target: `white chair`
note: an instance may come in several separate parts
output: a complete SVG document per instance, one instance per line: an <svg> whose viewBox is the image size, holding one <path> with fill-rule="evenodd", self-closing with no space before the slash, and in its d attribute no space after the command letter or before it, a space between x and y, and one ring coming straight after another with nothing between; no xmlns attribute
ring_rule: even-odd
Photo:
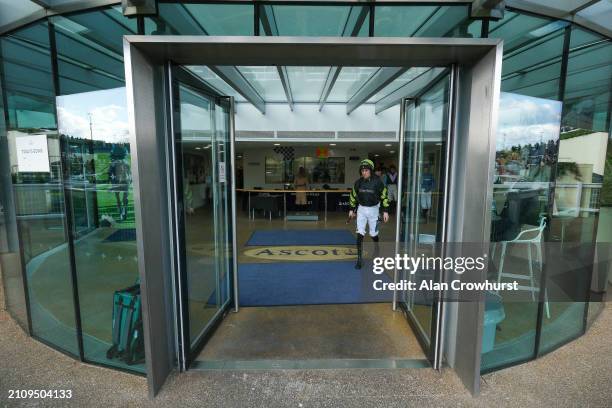
<svg viewBox="0 0 612 408"><path fill-rule="evenodd" d="M533 269L532 246L535 246L537 259L540 269L542 273L542 244L543 232L546 226L546 217L541 217L539 227L527 229L519 232L515 238L509 241L504 241L500 242L501 246L501 251L498 275L498 282L501 282L502 278L509 278L519 280L528 280L531 286L518 286L518 289L531 291L532 299L534 302L536 300L535 293L539 291L539 287L535 286L535 281ZM506 251L508 244L514 244L525 245L527 249L529 268L529 275L503 272ZM550 312L547 294L545 289L544 299L546 316L550 319Z"/></svg>
<svg viewBox="0 0 612 408"><path fill-rule="evenodd" d="M430 234L424 234L420 233L418 243L420 244L431 245L435 245L436 241L436 235Z"/></svg>

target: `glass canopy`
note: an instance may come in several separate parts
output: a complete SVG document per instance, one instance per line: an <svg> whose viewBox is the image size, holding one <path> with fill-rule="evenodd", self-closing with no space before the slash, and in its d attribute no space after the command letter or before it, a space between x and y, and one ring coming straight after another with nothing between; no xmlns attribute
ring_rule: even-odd
<svg viewBox="0 0 612 408"><path fill-rule="evenodd" d="M402 98L414 97L443 71L445 67L417 67L409 68L387 67L352 67L296 66L279 67L271 66L220 66L216 67L196 66L187 66L188 69L220 94L234 97L238 103L250 103L254 105L270 103L305 103L309 104L318 103L322 110L326 103L346 104L350 101L358 101L358 106L365 104L375 104L377 114L399 103ZM378 75L386 69L395 72L394 79L389 80L387 75Z"/></svg>
<svg viewBox="0 0 612 408"><path fill-rule="evenodd" d="M287 1L281 4L262 6L260 12L260 30L262 35L359 36L368 35L368 25L369 7L364 5L345 7L341 5L291 3ZM160 2L158 4L159 16L146 20L147 33L222 35L226 35L230 26L232 35L254 35L253 22L255 13L253 4L244 3L226 4L205 2ZM454 26L467 16L464 7L434 2L416 2L408 8L400 9L389 7L389 3L373 1L376 5L375 20L376 36L443 36L449 33L429 31ZM608 0L522 0L518 5L507 3L511 6L544 16L573 21L595 31L609 36L612 26L612 3ZM48 15L59 14L88 9L113 2L96 0L0 0L0 34ZM325 8L325 12L321 14L321 8Z"/></svg>

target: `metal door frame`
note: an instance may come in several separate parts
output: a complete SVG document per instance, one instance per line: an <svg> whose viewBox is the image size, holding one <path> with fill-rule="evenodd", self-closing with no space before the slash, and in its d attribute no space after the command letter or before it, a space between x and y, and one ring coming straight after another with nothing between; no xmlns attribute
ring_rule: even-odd
<svg viewBox="0 0 612 408"><path fill-rule="evenodd" d="M455 136L453 125L455 87L456 67L453 65L436 77L414 97L401 99L400 105L400 128L399 141L400 145L399 152L400 156L399 161L400 170L398 178L398 200L396 212L396 241L395 252L399 254L399 248L401 229L401 210L403 194L402 190L404 178L408 174L403 174L404 162L404 151L407 115L406 106L410 103L414 105L415 109L419 106L421 97L448 76L448 100L445 149L443 153L443 168L444 174L442 179L444 196L437 217L440 223L437 228L440 232L440 243L448 242L446 223L450 222L448 215L448 199L452 143ZM431 325L429 350L427 350L427 357L434 369L440 370L443 362L442 351L444 336L444 303L441 291L437 291L434 295L434 304L432 308L432 321ZM417 326L416 319L412 312L400 302L400 307L406 314L407 319L423 349L428 349ZM417 217L416 208L418 204L413 198L410 202L410 219L413 220ZM445 271L439 271L436 281L445 283ZM393 294L393 311L398 309L397 290ZM411 230L407 233L413 236L411 241L415 250L417 244L416 235ZM416 197L416 181L412 180L412 190L409 197ZM418 153L415 149L412 164L416 169ZM398 282L398 270L394 271L394 283ZM421 119L420 115L414 119L417 123L416 128L420 125ZM440 256L444 258L444 247L442 244ZM412 174L413 179L417 175L414 168ZM413 291L407 294L412 295Z"/></svg>
<svg viewBox="0 0 612 408"><path fill-rule="evenodd" d="M139 275L141 280L147 376L151 396L158 392L170 371L176 367L175 354L173 308L173 284L166 271L171 270L168 215L168 185L158 182L166 177L167 130L164 126L164 110L163 67L167 60L182 65L211 65L364 66L457 66L457 108L455 131L457 143L452 146L453 159L449 192L449 216L454 218L448 225L447 235L449 242L475 242L488 247L490 224L490 202L492 198L492 179L495 148L495 136L501 79L502 41L497 39L424 38L293 37L138 36L124 36L125 75L132 158ZM471 392L478 393L480 385L480 354L485 297L474 302L455 303L444 324L445 345L444 350L448 362ZM484 282L486 271L473 279ZM145 221L160 219L159 223Z"/></svg>
<svg viewBox="0 0 612 408"><path fill-rule="evenodd" d="M233 299L233 294L237 293L236 266L236 258L232 256L232 271L228 270L228 282L230 286L227 301L222 304L199 334L195 341L195 345L192 351L192 346L189 319L188 288L185 251L184 233L185 221L180 213L180 206L183 202L182 195L178 193L183 191L183 179L179 173L182 163L182 158L176 148L176 136L179 132L180 119L175 118L177 90L174 85L179 82L191 88L196 92L212 99L214 104L224 100L227 105L228 113L228 128L230 143L230 156L233 160L235 134L234 133L234 124L233 98L219 94L209 87L202 81L184 68L169 61L166 65L167 73L166 77L168 93L168 144L169 148L168 163L172 213L171 222L172 238L175 291L175 315L177 343L176 353L179 371L187 370L214 330L223 319L225 313L233 300L237 312L237 298ZM233 174L229 186L232 203L228 216L232 221L232 237L235 233L235 209L234 196L235 190ZM211 138L211 150L216 156L216 121L214 117L215 111L214 105L210 110L212 131ZM215 157L212 158L212 180L216 180L217 167ZM213 208L213 218L218 219L217 209ZM233 254L237 243L232 238ZM221 293L218 279L216 293ZM215 248L219 247L215 233ZM216 259L217 264L222 261Z"/></svg>

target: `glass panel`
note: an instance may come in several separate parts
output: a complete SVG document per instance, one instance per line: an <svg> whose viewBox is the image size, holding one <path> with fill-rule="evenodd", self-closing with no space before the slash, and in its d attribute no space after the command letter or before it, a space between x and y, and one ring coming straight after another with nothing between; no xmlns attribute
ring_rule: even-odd
<svg viewBox="0 0 612 408"><path fill-rule="evenodd" d="M31 26L1 39L7 109L8 113L7 138L16 219L26 272L32 329L32 334L73 355L78 355L77 337L75 328L74 295L67 237L60 143L54 114L53 83L49 53L48 26L44 23Z"/></svg>
<svg viewBox="0 0 612 408"><path fill-rule="evenodd" d="M300 36L368 36L368 8L363 6L295 5L276 5L272 6L264 5L262 9L260 20L267 19L272 31L267 33L267 26L261 23L260 30L261 35Z"/></svg>
<svg viewBox="0 0 612 408"><path fill-rule="evenodd" d="M413 80L431 68L427 67L415 67L409 69L373 96L368 100L369 103L373 103L377 102L381 99L395 91ZM419 89L415 89L413 94L417 94L421 91Z"/></svg>
<svg viewBox="0 0 612 408"><path fill-rule="evenodd" d="M485 310L485 332L489 331L483 342L482 370L488 370L514 362L532 358L534 354L539 293L547 232L546 228L549 221L549 198L553 188L551 183L558 145L561 110L561 102L502 92L501 96L496 148L496 159L493 192L491 238L491 251L488 280L510 282L517 279L519 291L504 291L502 297L502 313L492 310ZM500 314L503 318L499 321L495 316Z"/></svg>
<svg viewBox="0 0 612 408"><path fill-rule="evenodd" d="M218 287L218 277L215 238L215 206L213 195L217 190L213 188L214 166L212 143L213 108L210 100L187 86L179 85L180 141L177 141L182 173L184 209L184 241L186 256L185 268L187 276L188 290L190 345L194 346L207 325L219 309L219 300L215 297Z"/></svg>
<svg viewBox="0 0 612 408"><path fill-rule="evenodd" d="M242 66L237 68L262 97L266 101L276 101L285 102L286 98L284 90L279 76L277 67L273 66Z"/></svg>
<svg viewBox="0 0 612 408"><path fill-rule="evenodd" d="M385 6L377 5L375 13L375 20L374 35L378 37L471 37L480 35L480 22L474 22L469 19L469 6L443 6L405 5L399 6L393 5Z"/></svg>
<svg viewBox="0 0 612 408"><path fill-rule="evenodd" d="M413 102L407 102L405 122L404 169L403 189L406 193L400 234L403 250L410 256L436 256L434 244L442 241L441 230L444 190L445 156L448 132L447 126L448 118L449 78L447 76ZM413 321L419 329L419 333L427 345L431 344L434 297L434 292L422 290L403 293L400 299L405 305ZM432 270L419 270L414 274L404 271L405 276L399 278L414 281L418 288L423 280L439 280L437 273Z"/></svg>
<svg viewBox="0 0 612 408"><path fill-rule="evenodd" d="M150 35L231 35L249 36L254 35L254 5L242 4L176 4L159 2L158 7L158 16L145 18L145 34Z"/></svg>
<svg viewBox="0 0 612 408"><path fill-rule="evenodd" d="M230 238L229 225L229 200L231 179L227 178L226 166L229 162L229 105L220 103L194 88L179 82L178 89L177 119L180 126L177 130L177 163L180 167L179 173L182 181L182 190L183 204L180 216L183 220L183 242L185 254L184 271L187 281L190 348L194 349L218 313L229 302L230 267L231 251L229 247Z"/></svg>
<svg viewBox="0 0 612 408"><path fill-rule="evenodd" d="M207 66L184 66L186 68L201 79L210 87L221 95L230 96L234 97L236 101L243 102L247 100L243 97L235 90L231 87Z"/></svg>
<svg viewBox="0 0 612 408"><path fill-rule="evenodd" d="M335 83L328 97L328 102L347 102L359 89L379 68L371 67L342 67L341 71L337 78Z"/></svg>
<svg viewBox="0 0 612 408"><path fill-rule="evenodd" d="M589 306L589 316L593 316L602 307L602 299L607 289L612 223L612 182L612 149L609 140L611 87L612 83L612 44L582 29L574 28L571 33L570 50L563 109L562 132L560 138L555 199L551 224L551 240L559 243L559 253L557 257L565 260L565 264L572 264L573 268L554 268L547 276L548 295L556 301L550 303L550 317L543 320L540 348L542 354L581 334L584 329L585 302L572 296L579 289L583 295L590 288L592 302Z"/></svg>
<svg viewBox="0 0 612 408"><path fill-rule="evenodd" d="M488 302L485 314L485 335L483 342L481 369L487 371L534 357L538 304L540 294L542 272L548 258L545 243L550 241L552 203L548 200L553 192L554 171L558 154L561 104L555 100L559 97L559 81L564 34L567 23L515 12L508 12L503 20L491 22L489 37L504 39L504 56L502 68L502 88L497 135L495 173L493 189L491 237L491 251L488 280L510 282L517 279L519 291L503 291L501 313ZM555 312L548 303L546 313ZM499 322L496 315L504 317Z"/></svg>
<svg viewBox="0 0 612 408"><path fill-rule="evenodd" d="M68 18L60 17L54 17L52 21L55 27L56 42L62 44L62 49L58 59L58 70L63 73L59 77L60 93L65 94L82 92L88 90L106 89L124 86L123 49L122 36L126 34L136 34L136 27L126 18L121 23L121 14L115 7L91 13L87 13L72 15Z"/></svg>
<svg viewBox="0 0 612 408"><path fill-rule="evenodd" d="M215 138L214 143L216 152L217 174L214 185L217 190L215 204L218 209L216 220L221 221L217 223L216 239L217 257L219 264L219 284L220 304L224 307L231 297L232 265L233 254L231 220L231 177L233 177L231 166L231 153L230 116L229 101L224 99L224 103L215 102L215 118L214 122L215 128Z"/></svg>
<svg viewBox="0 0 612 408"><path fill-rule="evenodd" d="M125 295L128 288L138 284L138 271L127 106L121 36L135 33L135 21L122 16L119 7L100 10L63 17L54 17L60 86L60 94L56 99L59 131L62 139L62 151L66 168L65 182L70 191L73 225L75 261L79 294L84 354L86 360L137 371L144 372L144 343L136 341L132 349L133 353L118 354L111 351L115 342L113 325L114 316L120 313L117 308L118 291ZM134 318L135 328L141 326L142 316L138 307ZM141 333L131 333L137 338L143 338Z"/></svg>
<svg viewBox="0 0 612 408"><path fill-rule="evenodd" d="M490 23L489 38L500 38L504 40L504 57L502 67L502 91L549 99L557 99L561 66L561 57L563 45L564 29L567 23L533 16L507 12L507 16L502 20Z"/></svg>
<svg viewBox="0 0 612 408"><path fill-rule="evenodd" d="M7 128L4 115L0 115L0 267L2 271L3 291L6 309L25 331L29 332L25 292L22 276L22 266L20 258L20 247L15 209L11 163L11 159L7 134ZM4 112L4 87L0 77L0 111Z"/></svg>
<svg viewBox="0 0 612 408"><path fill-rule="evenodd" d="M304 66L300 67L287 67L289 81L293 95L294 101L299 102L318 102L329 71L329 67L323 67Z"/></svg>

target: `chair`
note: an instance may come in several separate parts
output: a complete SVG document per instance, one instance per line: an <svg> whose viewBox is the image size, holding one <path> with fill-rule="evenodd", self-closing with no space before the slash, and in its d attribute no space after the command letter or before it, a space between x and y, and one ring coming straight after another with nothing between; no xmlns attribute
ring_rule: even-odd
<svg viewBox="0 0 612 408"><path fill-rule="evenodd" d="M501 246L501 251L498 275L498 283L505 277L520 280L528 280L531 286L517 286L522 290L531 290L532 301L536 301L535 292L540 290L535 284L533 269L532 246L536 248L536 254L540 267L540 272L542 269L542 242L543 232L546 226L546 218L542 216L538 227L524 230L519 232L517 236L512 240L500 242ZM504 273L503 270L506 252L508 244L522 244L526 245L528 251L529 275L512 273ZM546 315L550 320L550 312L547 294L545 289L545 309Z"/></svg>
<svg viewBox="0 0 612 408"><path fill-rule="evenodd" d="M267 211L269 214L270 220L272 220L272 213L275 212L280 215L280 209L282 205L282 195L272 195L269 194L265 195L261 195L255 196L251 198L251 204L250 213L252 210L253 218L255 220L255 212L258 210L264 211L264 217Z"/></svg>

